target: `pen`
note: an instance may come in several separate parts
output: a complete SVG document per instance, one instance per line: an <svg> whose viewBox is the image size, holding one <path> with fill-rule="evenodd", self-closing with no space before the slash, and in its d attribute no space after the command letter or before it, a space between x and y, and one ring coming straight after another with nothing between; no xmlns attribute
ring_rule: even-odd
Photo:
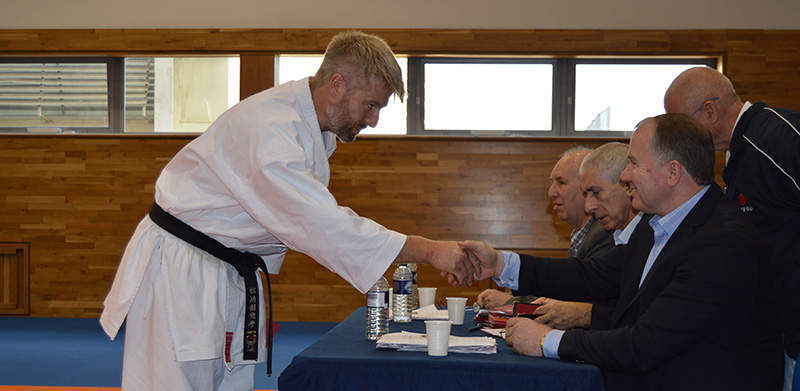
<svg viewBox="0 0 800 391"><path fill-rule="evenodd" d="M490 326L490 324L481 322L472 327L467 330L470 331L476 331L481 329L481 328Z"/></svg>

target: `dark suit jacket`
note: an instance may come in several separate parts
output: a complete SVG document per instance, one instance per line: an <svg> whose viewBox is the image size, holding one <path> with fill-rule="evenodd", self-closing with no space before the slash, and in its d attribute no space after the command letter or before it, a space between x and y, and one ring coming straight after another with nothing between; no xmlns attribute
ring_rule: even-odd
<svg viewBox="0 0 800 391"><path fill-rule="evenodd" d="M582 243L578 248L577 253L575 257L579 259L587 259L593 256L599 255L614 247L613 232L605 231L601 223L594 219L593 222Z"/></svg>
<svg viewBox="0 0 800 391"><path fill-rule="evenodd" d="M619 299L608 330L570 330L563 335L558 353L562 360L590 362L604 370L607 390L780 390L782 385L783 361L774 290L767 268L765 249L757 231L732 202L724 197L717 184L713 185L686 217L663 249L642 285L638 287L643 268L654 241L652 229L649 224L640 223L627 244L588 260L565 259L559 260L523 256L520 271L520 285L536 287L535 294L566 300L587 301L618 295Z"/></svg>
<svg viewBox="0 0 800 391"><path fill-rule="evenodd" d="M612 232L605 231L601 223L593 219L592 224L583 241L579 247L575 258L582 260L587 259L591 257L600 255L613 248L615 244ZM599 328L607 328L609 323L613 308L616 303L616 297L609 297L609 298L592 302L591 325L592 329ZM517 290L511 291L515 297L536 298L537 296L532 293L532 287L520 284Z"/></svg>

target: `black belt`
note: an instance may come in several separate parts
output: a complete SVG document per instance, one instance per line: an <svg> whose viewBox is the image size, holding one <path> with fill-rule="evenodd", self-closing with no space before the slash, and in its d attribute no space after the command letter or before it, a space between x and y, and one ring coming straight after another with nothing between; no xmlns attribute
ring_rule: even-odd
<svg viewBox="0 0 800 391"><path fill-rule="evenodd" d="M273 329L272 314L271 285L267 268L262 258L258 255L229 248L164 211L160 206L154 203L149 213L150 219L159 226L177 237L198 248L235 267L238 273L244 278L246 293L243 360L258 360L258 339L259 299L257 277L259 268L265 272L268 291L269 305L267 367L267 376L271 376L272 342Z"/></svg>

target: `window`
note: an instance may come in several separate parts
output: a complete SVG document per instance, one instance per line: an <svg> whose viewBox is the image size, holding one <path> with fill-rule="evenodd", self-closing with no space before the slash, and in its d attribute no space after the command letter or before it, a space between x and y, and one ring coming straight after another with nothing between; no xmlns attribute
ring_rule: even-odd
<svg viewBox="0 0 800 391"><path fill-rule="evenodd" d="M216 118L239 101L239 78L240 66L238 57L157 57L155 58L126 58L125 63L126 87L125 102L125 131L164 132L204 132Z"/></svg>
<svg viewBox="0 0 800 391"><path fill-rule="evenodd" d="M406 100L390 99L388 106L381 111L377 128L363 129L362 134L448 135L475 136L558 136L623 137L629 135L640 120L663 113L663 95L670 82L683 70L696 66L716 66L716 59L682 59L646 58L612 59L433 57L398 57L407 89ZM235 56L207 56L203 57L53 58L0 58L0 131L62 132L202 132L220 115L239 101L239 59ZM276 57L276 84L313 75L321 63L322 55L282 55Z"/></svg>
<svg viewBox="0 0 800 391"><path fill-rule="evenodd" d="M132 58L5 58L0 61L0 129L4 131L54 132L202 132L221 114L239 101L239 57L156 57Z"/></svg>
<svg viewBox="0 0 800 391"><path fill-rule="evenodd" d="M110 105L110 91L113 87L112 83L116 76L110 59L96 58L86 58L78 59L62 58L58 59L5 59L0 65L0 126L6 128L29 129L34 132L54 132L62 128L69 128L85 130L98 129L108 129L111 120Z"/></svg>
<svg viewBox="0 0 800 391"><path fill-rule="evenodd" d="M487 59L461 59L419 58L413 60L414 65L412 76L416 83L408 88L415 93L408 99L414 102L414 127L409 127L409 133L420 134L464 134L499 135L514 133L551 132L553 128L554 61Z"/></svg>
<svg viewBox="0 0 800 391"><path fill-rule="evenodd" d="M124 107L125 131L131 132L154 131L155 104L155 58L126 58L124 70L125 74Z"/></svg>
<svg viewBox="0 0 800 391"><path fill-rule="evenodd" d="M568 89L574 92L574 106L568 103L564 106L571 110L565 119L573 121L566 135L598 136L611 133L632 132L639 121L645 118L664 113L663 100L664 93L674 79L683 71L692 67L706 65L715 67L717 62L706 60L660 60L573 60L568 63L569 74L574 76L573 82L568 84Z"/></svg>
<svg viewBox="0 0 800 391"><path fill-rule="evenodd" d="M683 70L697 66L717 67L715 59L566 59L400 57L399 61L404 73L408 94L406 102L392 102L383 110L377 129L364 129L363 134L471 135L492 136L519 135L619 137L629 134L641 119L663 113L663 95L672 80ZM322 56L279 56L276 65L277 84L315 74Z"/></svg>

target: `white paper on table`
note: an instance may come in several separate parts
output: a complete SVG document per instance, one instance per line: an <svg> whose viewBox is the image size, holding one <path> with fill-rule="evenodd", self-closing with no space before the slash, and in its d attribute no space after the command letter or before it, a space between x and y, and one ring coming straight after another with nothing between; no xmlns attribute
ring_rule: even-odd
<svg viewBox="0 0 800 391"><path fill-rule="evenodd" d="M427 341L426 334L403 331L398 333L392 333L386 334L380 337L376 344L377 348L397 349L399 351L412 351L427 352ZM496 353L496 342L494 338L488 337L461 337L450 335L449 342L448 352L457 353L468 353L491 354Z"/></svg>
<svg viewBox="0 0 800 391"><path fill-rule="evenodd" d="M440 310L435 307L435 305L430 305L412 311L412 320L449 320L448 313L447 309Z"/></svg>
<svg viewBox="0 0 800 391"><path fill-rule="evenodd" d="M505 338L505 328L496 328L484 327L480 330L494 337Z"/></svg>

